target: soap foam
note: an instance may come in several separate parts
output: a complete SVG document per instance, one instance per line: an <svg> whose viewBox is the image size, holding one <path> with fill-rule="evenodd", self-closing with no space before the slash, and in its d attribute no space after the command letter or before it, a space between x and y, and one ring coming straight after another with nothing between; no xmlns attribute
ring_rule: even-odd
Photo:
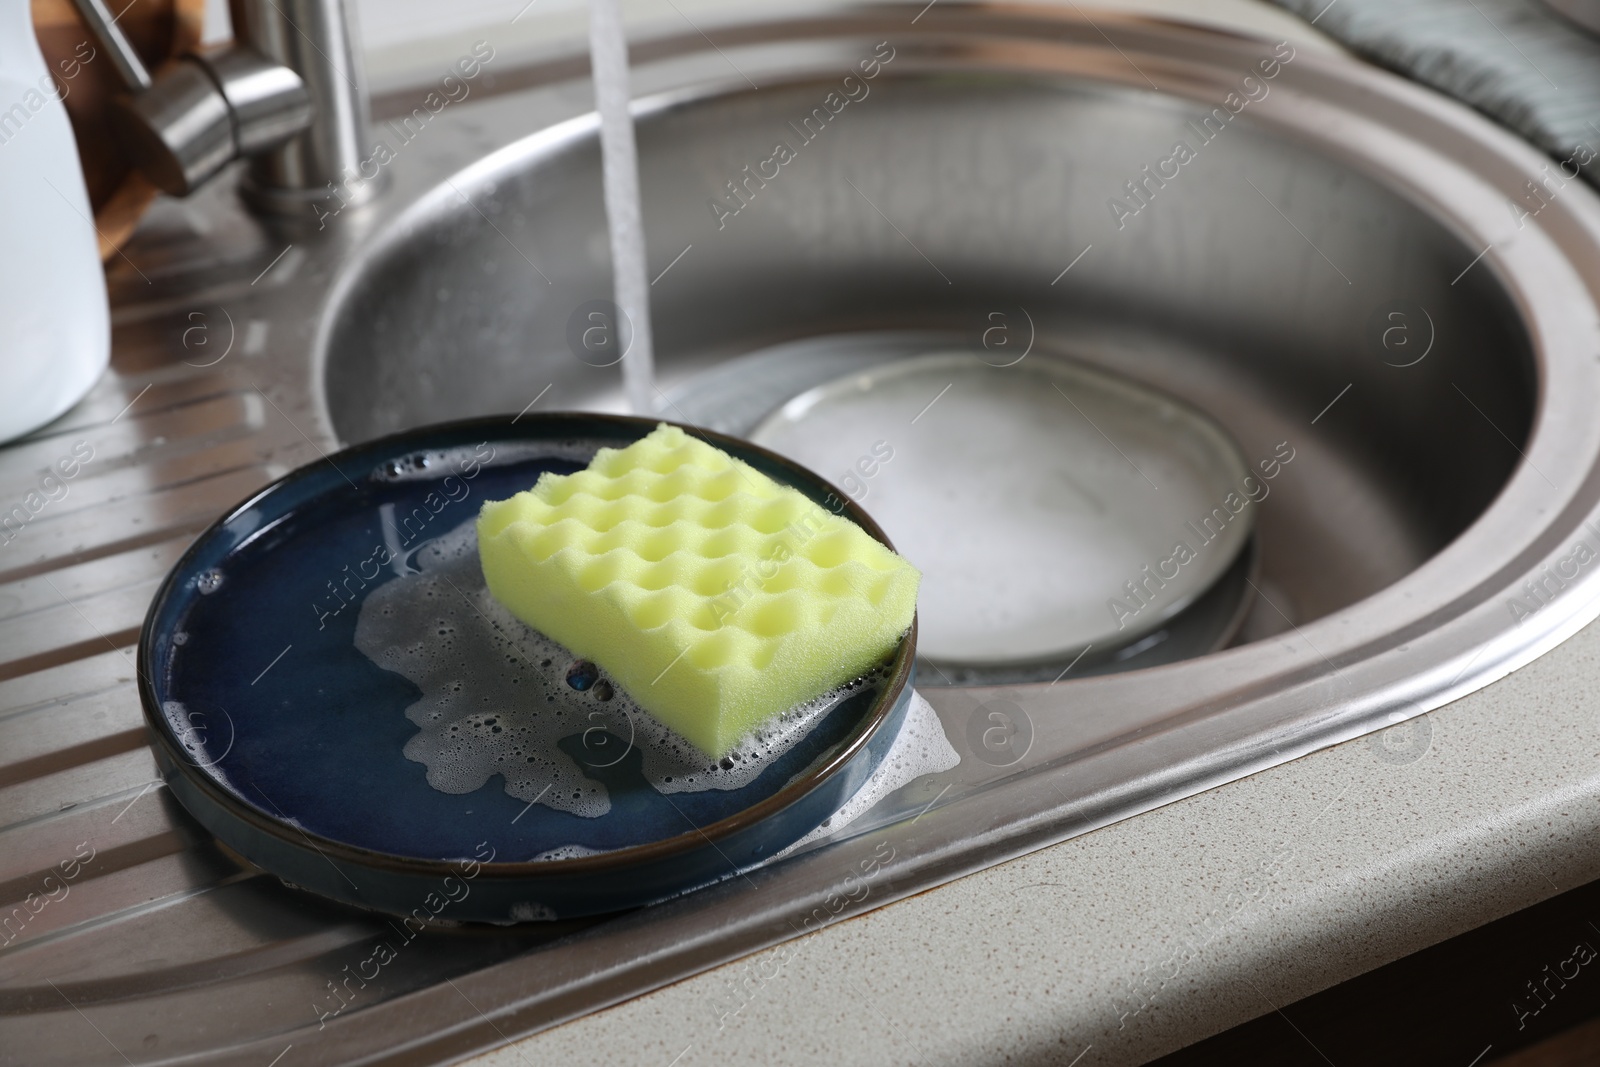
<svg viewBox="0 0 1600 1067"><path fill-rule="evenodd" d="M533 921L555 921L559 916L549 907L537 902L527 901L514 903L510 909L509 916L511 920L520 922Z"/></svg>
<svg viewBox="0 0 1600 1067"><path fill-rule="evenodd" d="M537 862L573 859L602 854L605 850L601 850L578 844L568 844L546 850L532 857L532 861Z"/></svg>
<svg viewBox="0 0 1600 1067"><path fill-rule="evenodd" d="M887 796L918 778L951 769L959 764L960 756L948 739L938 715L921 694L913 691L902 727L881 763L857 792L836 812L815 829L775 855L775 859L787 856L818 840L836 835Z"/></svg>
<svg viewBox="0 0 1600 1067"><path fill-rule="evenodd" d="M375 481L388 483L439 480L451 475L459 475L470 466L492 468L543 459L557 459L585 465L591 461L600 444L594 441L556 441L496 442L487 460L479 451L480 446L460 446L455 448L423 450L391 458L372 470L369 477Z"/></svg>
<svg viewBox="0 0 1600 1067"><path fill-rule="evenodd" d="M562 646L522 624L487 591L477 557L475 521L469 521L416 550L414 561L420 570L388 582L371 593L362 604L356 628L355 646L376 665L403 675L423 692L405 714L420 730L405 746L404 755L428 767L427 782L444 793L474 792L499 773L510 796L585 817L600 817L612 807L607 789L584 771L617 763L633 749L640 751L643 777L662 794L741 789L792 748L840 702L876 682L876 672L785 713L744 737L722 761L712 761L685 739L642 710L605 671L582 692L564 682L575 657ZM575 759L557 746L559 740L578 737L581 755Z"/></svg>
<svg viewBox="0 0 1600 1067"><path fill-rule="evenodd" d="M476 561L474 520L416 550L414 561L422 569L377 587L363 602L356 626L355 646L377 665L405 676L422 691L422 698L406 709L407 717L421 729L404 747L405 757L426 765L429 785L454 795L479 790L495 773L502 774L508 795L586 817L599 817L611 809L605 786L586 777L576 763L555 747L560 738L585 732L597 703L592 694L574 692L541 667L545 660L562 667L572 658L557 646L533 634L503 611L496 620Z"/></svg>
<svg viewBox="0 0 1600 1067"><path fill-rule="evenodd" d="M790 750L839 703L873 683L876 675L868 675L782 714L743 737L721 761L711 761L679 735L648 714L639 712L637 743L643 758L643 774L653 787L663 793L696 792L707 789L737 790L755 780L770 764Z"/></svg>

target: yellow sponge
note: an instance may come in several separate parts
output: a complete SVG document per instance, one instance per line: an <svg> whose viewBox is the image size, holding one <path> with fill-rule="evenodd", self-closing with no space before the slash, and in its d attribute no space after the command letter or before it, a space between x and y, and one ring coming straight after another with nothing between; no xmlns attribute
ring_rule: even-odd
<svg viewBox="0 0 1600 1067"><path fill-rule="evenodd" d="M722 758L752 728L863 673L893 650L912 621L920 572L857 526L677 427L664 424L625 449L601 449L586 470L565 476L545 473L531 490L483 506L478 522L479 556L490 592L523 622L605 669L639 705L713 758Z"/></svg>

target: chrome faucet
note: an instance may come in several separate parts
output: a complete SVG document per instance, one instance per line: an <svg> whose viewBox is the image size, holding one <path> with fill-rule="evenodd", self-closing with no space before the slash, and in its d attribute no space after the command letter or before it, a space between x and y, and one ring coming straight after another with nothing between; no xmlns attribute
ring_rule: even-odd
<svg viewBox="0 0 1600 1067"><path fill-rule="evenodd" d="M322 203L337 197L341 207L364 201L379 192L381 177L365 179L358 169L368 146L368 94L360 62L352 0L229 0L235 40L230 44L189 53L152 78L102 0L74 0L82 19L106 47L128 93L116 100L114 130L134 166L157 187L176 196L188 196L236 158L251 161L239 192L260 213L279 215L310 214Z"/></svg>

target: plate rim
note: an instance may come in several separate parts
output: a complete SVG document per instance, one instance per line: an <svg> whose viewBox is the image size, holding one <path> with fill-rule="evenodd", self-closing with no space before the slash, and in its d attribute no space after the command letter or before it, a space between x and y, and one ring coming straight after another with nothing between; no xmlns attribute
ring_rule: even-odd
<svg viewBox="0 0 1600 1067"><path fill-rule="evenodd" d="M845 515L893 552L893 542L871 517L829 480L807 467L748 440L667 419L605 413L565 411L514 416L502 414L431 423L344 447L293 469L229 508L197 535L166 574L151 601L142 624L136 657L137 688L152 744L169 768L162 776L180 775L227 815L299 852L306 846L351 864L407 875L453 875L464 861L479 864L481 878L516 880L601 875L670 860L760 825L813 792L852 764L892 716L912 677L916 656L917 616L898 644L887 678L873 706L826 760L797 774L770 796L704 826L666 838L590 855L560 859L503 861L492 859L412 857L373 849L294 827L283 817L273 818L185 759L160 708L153 676L157 619L172 599L182 594L180 577L193 568L196 556L234 520L271 495L330 471L349 479L337 461L413 440L419 434L461 433L474 428L504 431L526 420L527 428L607 424L619 430L636 429L630 444L665 422L726 451L753 453L778 468L801 472L843 503ZM582 432L539 434L534 439L583 438ZM416 444L397 451L415 451L429 446Z"/></svg>

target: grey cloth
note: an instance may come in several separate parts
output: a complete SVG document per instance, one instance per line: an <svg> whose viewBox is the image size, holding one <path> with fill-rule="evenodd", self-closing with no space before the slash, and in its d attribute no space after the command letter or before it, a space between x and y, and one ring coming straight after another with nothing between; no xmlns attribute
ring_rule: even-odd
<svg viewBox="0 0 1600 1067"><path fill-rule="evenodd" d="M1600 41L1535 0L1332 0L1274 0L1278 5L1299 14L1361 56L1461 100L1517 132L1557 160L1572 160L1591 184L1600 185Z"/></svg>

